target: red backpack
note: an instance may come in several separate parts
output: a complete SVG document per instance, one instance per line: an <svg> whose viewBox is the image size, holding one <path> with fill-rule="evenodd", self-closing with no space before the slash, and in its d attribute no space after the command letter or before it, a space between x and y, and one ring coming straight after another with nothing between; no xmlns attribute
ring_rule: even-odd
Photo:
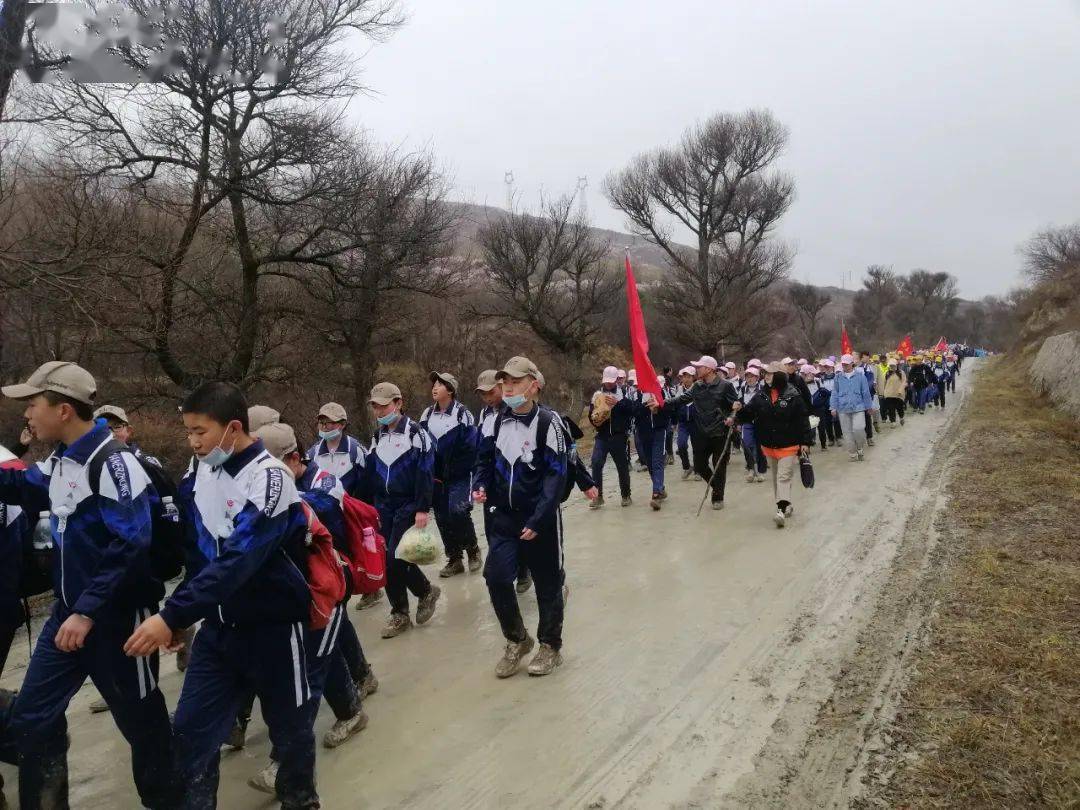
<svg viewBox="0 0 1080 810"><path fill-rule="evenodd" d="M312 509L306 503L301 502L308 524L306 543L308 552L307 581L311 594L310 623L311 629L318 630L327 627L335 608L345 599L347 592L345 576L343 570L344 562L334 547L331 534L318 519Z"/></svg>
<svg viewBox="0 0 1080 810"><path fill-rule="evenodd" d="M386 583L386 556L387 550L385 538L379 533L380 523L378 511L372 506L345 493L342 506L345 522L349 560L353 583L353 592L360 594L372 594L383 588Z"/></svg>

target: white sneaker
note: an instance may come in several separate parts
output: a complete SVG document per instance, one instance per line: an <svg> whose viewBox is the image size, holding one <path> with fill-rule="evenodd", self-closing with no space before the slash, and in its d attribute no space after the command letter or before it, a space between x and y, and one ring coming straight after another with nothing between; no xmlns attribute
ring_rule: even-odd
<svg viewBox="0 0 1080 810"><path fill-rule="evenodd" d="M785 516L790 517L793 515L794 509L793 505L789 503L787 507L785 507L784 512Z"/></svg>
<svg viewBox="0 0 1080 810"><path fill-rule="evenodd" d="M777 509L777 510L774 516L774 522L778 528L783 528L786 523L786 518L785 514L783 510Z"/></svg>
<svg viewBox="0 0 1080 810"><path fill-rule="evenodd" d="M754 472L752 471L747 471L746 476L746 482L750 483L754 482L756 477Z"/></svg>
<svg viewBox="0 0 1080 810"><path fill-rule="evenodd" d="M323 740L323 746L329 749L336 748L364 729L368 723L368 716L361 710L353 717L346 720L337 720L325 734Z"/></svg>
<svg viewBox="0 0 1080 810"><path fill-rule="evenodd" d="M266 767L253 777L248 780L249 786L256 790L276 796L276 789L275 784L279 766L277 762L271 761Z"/></svg>
<svg viewBox="0 0 1080 810"><path fill-rule="evenodd" d="M766 476L761 473L756 474L754 481L759 483L763 482L766 480Z"/></svg>
<svg viewBox="0 0 1080 810"><path fill-rule="evenodd" d="M864 454L863 450L859 449L861 450L857 450L857 460L861 462L862 461L864 460Z"/></svg>
<svg viewBox="0 0 1080 810"><path fill-rule="evenodd" d="M861 460L860 459L860 454L854 453L849 453L849 460L853 462Z"/></svg>

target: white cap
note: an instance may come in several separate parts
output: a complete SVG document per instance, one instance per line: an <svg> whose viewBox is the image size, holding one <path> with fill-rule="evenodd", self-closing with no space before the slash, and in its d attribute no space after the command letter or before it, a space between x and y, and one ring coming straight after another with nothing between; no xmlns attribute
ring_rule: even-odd
<svg viewBox="0 0 1080 810"><path fill-rule="evenodd" d="M828 358L826 358L820 361L820 366L825 367L834 368L835 364L833 360Z"/></svg>
<svg viewBox="0 0 1080 810"><path fill-rule="evenodd" d="M617 370L618 379L619 378L626 378L627 374L625 369L620 369Z"/></svg>
<svg viewBox="0 0 1080 810"><path fill-rule="evenodd" d="M631 369L628 373L627 379L632 382L636 382L637 378L637 374L636 369Z"/></svg>
<svg viewBox="0 0 1080 810"><path fill-rule="evenodd" d="M804 362L799 370L801 374L816 374L817 370L814 366Z"/></svg>
<svg viewBox="0 0 1080 810"><path fill-rule="evenodd" d="M747 367L754 366L760 368L764 366L761 360L756 358L754 358L747 362Z"/></svg>
<svg viewBox="0 0 1080 810"><path fill-rule="evenodd" d="M602 383L613 383L617 381L619 373L619 370L613 366L608 366L604 368L602 375Z"/></svg>
<svg viewBox="0 0 1080 810"><path fill-rule="evenodd" d="M743 374L748 374L760 378L761 374L761 370L759 366L755 365L748 365L745 370Z"/></svg>
<svg viewBox="0 0 1080 810"><path fill-rule="evenodd" d="M840 359L841 364L853 365L854 361L852 354L843 354Z"/></svg>
<svg viewBox="0 0 1080 810"><path fill-rule="evenodd" d="M789 356L786 356L779 362L784 365L788 365L795 364L795 360Z"/></svg>
<svg viewBox="0 0 1080 810"><path fill-rule="evenodd" d="M711 356L704 355L697 361L692 361L691 365L697 368L707 368L713 370L718 370L718 364L715 358Z"/></svg>
<svg viewBox="0 0 1080 810"><path fill-rule="evenodd" d="M686 366L679 370L679 376L686 374L693 376L695 373L693 366Z"/></svg>
<svg viewBox="0 0 1080 810"><path fill-rule="evenodd" d="M736 369L736 364L730 361L726 363L725 362L724 367L730 371L732 371Z"/></svg>

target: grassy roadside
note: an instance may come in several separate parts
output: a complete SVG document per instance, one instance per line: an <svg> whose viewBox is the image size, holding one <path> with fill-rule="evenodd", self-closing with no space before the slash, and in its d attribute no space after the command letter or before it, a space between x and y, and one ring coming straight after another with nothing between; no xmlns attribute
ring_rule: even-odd
<svg viewBox="0 0 1080 810"><path fill-rule="evenodd" d="M1030 401L1023 368L1002 358L981 373L972 391L965 425L970 431L948 490L949 506L941 537L942 589L928 644L920 653L891 735L902 755L889 782L870 790L871 803L893 807L1006 808L1035 807L1080 808L1080 425L1054 409L1044 397Z"/></svg>

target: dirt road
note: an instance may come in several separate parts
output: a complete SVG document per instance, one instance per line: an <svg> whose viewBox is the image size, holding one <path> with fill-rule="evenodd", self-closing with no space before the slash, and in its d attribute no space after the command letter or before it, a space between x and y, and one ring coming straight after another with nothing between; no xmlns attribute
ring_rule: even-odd
<svg viewBox="0 0 1080 810"><path fill-rule="evenodd" d="M812 492L795 487L795 517L783 531L773 527L770 484L743 482L741 457L731 463L726 510L694 517L703 484L681 481L674 467L665 511L655 515L647 508L648 477L634 473L635 506L589 512L575 493L565 512L568 582L572 590L566 613L564 666L549 678L499 681L491 674L503 644L479 573L443 582L444 600L431 624L386 642L377 637L385 613L379 609L350 613L383 686L365 705L372 722L363 734L335 752L319 751L318 781L325 808L631 808L771 806L777 803L775 785L789 779L776 749L803 743L834 686L833 677L872 612L877 595L891 577L907 517L934 496L922 483L940 440L949 433L976 364L967 365L947 409L909 418L905 429L885 429L863 463L851 463L840 449L815 455L818 485ZM136 807L127 750L108 716L86 712L94 692L87 686L69 710L73 807ZM220 806L232 810L271 806L244 783L267 761L266 730L256 718L247 750L223 754ZM834 783L817 786L812 804L844 804L847 787ZM168 657L160 680L173 706L182 680ZM17 688L25 664L16 649L2 685ZM524 599L526 623L535 628L535 601L530 592ZM316 729L321 734L331 722L325 706ZM3 769L12 796L15 771Z"/></svg>

